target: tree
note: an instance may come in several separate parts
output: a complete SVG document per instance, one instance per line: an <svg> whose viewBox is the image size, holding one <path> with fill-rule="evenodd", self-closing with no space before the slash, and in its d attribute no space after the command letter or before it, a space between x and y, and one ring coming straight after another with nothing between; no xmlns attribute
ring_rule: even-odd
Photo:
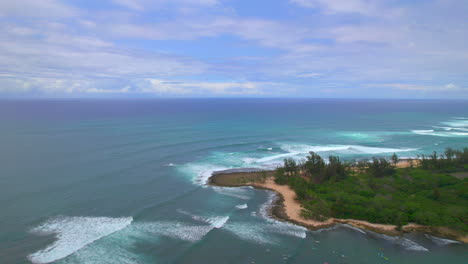
<svg viewBox="0 0 468 264"><path fill-rule="evenodd" d="M393 153L393 155L391 157L392 162L394 166L397 166L399 159L399 158L396 153Z"/></svg>
<svg viewBox="0 0 468 264"><path fill-rule="evenodd" d="M325 163L321 156L313 152L309 152L309 156L306 157L307 159L305 163L304 164L305 169L312 177L312 175L322 173L323 170L325 166Z"/></svg>
<svg viewBox="0 0 468 264"><path fill-rule="evenodd" d="M284 159L284 167L285 173L291 176L295 175L297 171L297 164L295 160L291 158L286 158L288 159Z"/></svg>
<svg viewBox="0 0 468 264"><path fill-rule="evenodd" d="M455 156L455 152L452 148L448 147L447 149L446 147L445 153L444 151L447 160L449 161L447 162L452 162L452 161Z"/></svg>
<svg viewBox="0 0 468 264"><path fill-rule="evenodd" d="M387 176L394 174L395 170L391 164L386 159L373 157L371 163L370 161L369 166L367 169L368 175L369 173L372 177L379 178Z"/></svg>
<svg viewBox="0 0 468 264"><path fill-rule="evenodd" d="M333 179L337 181L344 179L347 177L347 172L344 164L343 164L338 156L329 156L329 163L326 165L324 179L327 180Z"/></svg>

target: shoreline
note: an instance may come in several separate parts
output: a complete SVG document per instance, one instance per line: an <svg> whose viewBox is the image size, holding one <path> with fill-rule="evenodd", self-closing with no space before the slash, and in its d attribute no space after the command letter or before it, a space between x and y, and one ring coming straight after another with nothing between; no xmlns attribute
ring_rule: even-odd
<svg viewBox="0 0 468 264"><path fill-rule="evenodd" d="M295 192L288 185L280 185L275 183L272 175L274 171L234 171L214 173L209 179L207 184L222 187L235 187L250 186L257 189L274 191L278 197L271 208L269 213L271 217L280 221L284 221L308 228L313 231L321 229L333 227L337 224L347 224L360 229L364 229L383 234L393 236L399 236L405 233L414 232L420 232L438 237L449 239L464 243L468 243L468 236L461 235L460 233L445 227L433 227L410 223L401 227L401 230L397 230L397 226L393 225L373 223L362 220L330 218L325 221L319 221L310 219L306 219L301 216L302 205L295 200L296 196ZM402 167L410 163L406 161ZM259 177L259 173L263 174Z"/></svg>

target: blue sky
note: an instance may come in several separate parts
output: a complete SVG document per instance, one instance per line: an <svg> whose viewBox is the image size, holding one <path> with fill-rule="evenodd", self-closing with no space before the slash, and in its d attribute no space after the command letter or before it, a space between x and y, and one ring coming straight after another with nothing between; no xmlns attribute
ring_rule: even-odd
<svg viewBox="0 0 468 264"><path fill-rule="evenodd" d="M42 98L73 97L318 97L326 98L468 98L468 1L456 0L182 0L16 0L0 2L0 97L35 97Z"/></svg>

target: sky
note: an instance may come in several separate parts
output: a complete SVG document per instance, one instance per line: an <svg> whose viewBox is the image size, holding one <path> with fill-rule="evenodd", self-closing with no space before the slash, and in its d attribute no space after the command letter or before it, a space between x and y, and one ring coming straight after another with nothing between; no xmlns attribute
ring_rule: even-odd
<svg viewBox="0 0 468 264"><path fill-rule="evenodd" d="M468 0L170 0L0 0L0 98L129 98L180 97L300 97L329 98L375 98L468 99Z"/></svg>

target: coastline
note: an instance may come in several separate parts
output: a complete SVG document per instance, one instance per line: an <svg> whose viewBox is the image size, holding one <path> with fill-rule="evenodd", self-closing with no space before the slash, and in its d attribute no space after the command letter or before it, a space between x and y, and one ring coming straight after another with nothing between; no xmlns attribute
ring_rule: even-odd
<svg viewBox="0 0 468 264"><path fill-rule="evenodd" d="M250 186L258 189L274 191L279 196L275 203L270 209L270 215L277 220L289 222L305 227L311 230L317 230L325 228L329 228L337 224L347 224L358 228L392 236L397 236L411 232L420 232L438 237L455 240L464 243L468 243L468 236L460 234L460 233L445 227L434 227L426 226L410 223L402 227L399 231L396 225L382 224L368 222L363 220L330 218L325 221L319 221L310 219L306 219L301 216L302 206L296 199L296 194L289 186L276 184L273 177L273 171L245 171L235 171L214 173L209 179L209 185L224 187L235 187ZM398 166L403 167L409 166L410 161L403 161L406 162Z"/></svg>

